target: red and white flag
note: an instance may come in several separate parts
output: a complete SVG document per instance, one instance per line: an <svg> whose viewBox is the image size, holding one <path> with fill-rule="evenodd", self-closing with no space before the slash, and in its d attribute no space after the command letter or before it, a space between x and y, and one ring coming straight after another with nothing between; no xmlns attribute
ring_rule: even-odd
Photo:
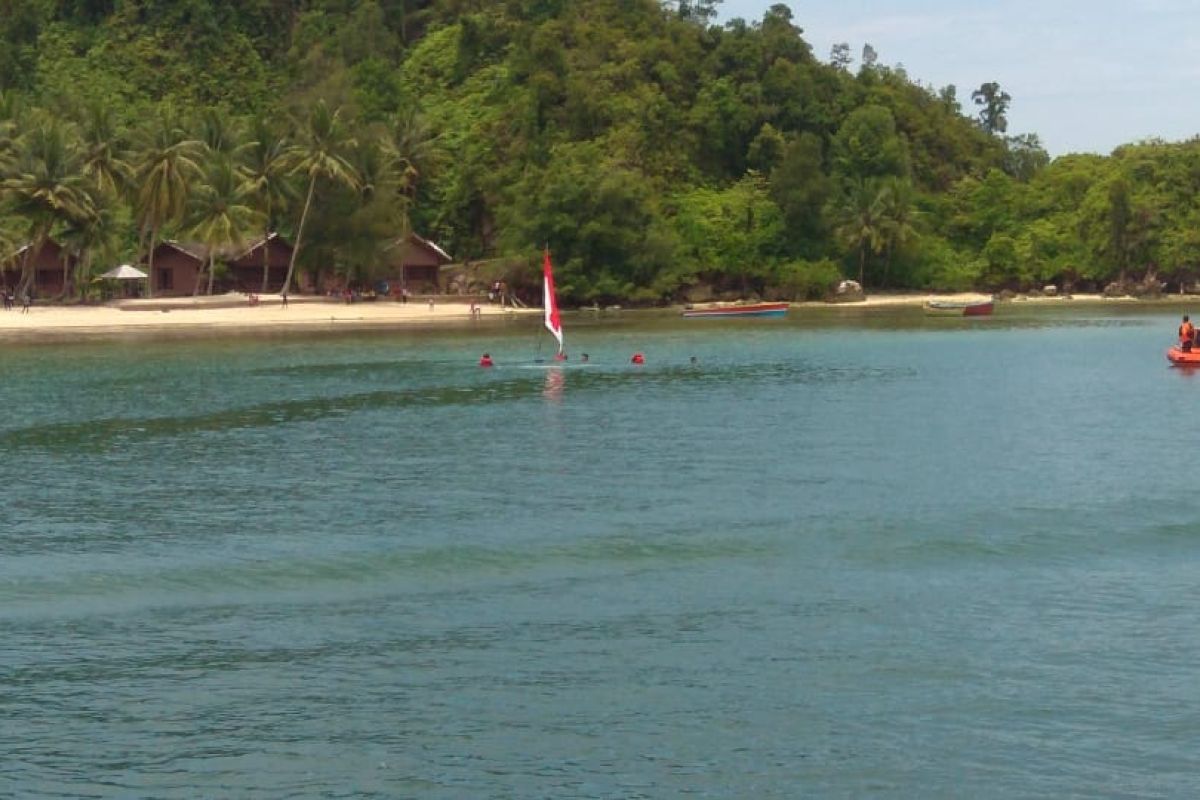
<svg viewBox="0 0 1200 800"><path fill-rule="evenodd" d="M563 353L563 335L559 310L556 296L550 256L548 248L544 250L543 269L544 309L544 322L546 327L557 340L559 345L558 352Z"/></svg>

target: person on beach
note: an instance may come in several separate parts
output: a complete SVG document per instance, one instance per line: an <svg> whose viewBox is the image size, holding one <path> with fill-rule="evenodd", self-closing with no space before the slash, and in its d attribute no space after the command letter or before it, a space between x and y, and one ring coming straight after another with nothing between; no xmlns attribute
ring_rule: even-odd
<svg viewBox="0 0 1200 800"><path fill-rule="evenodd" d="M1184 315L1178 330L1178 334L1181 347L1184 351L1191 351L1195 337L1195 326L1191 323L1188 315Z"/></svg>
<svg viewBox="0 0 1200 800"><path fill-rule="evenodd" d="M11 289L6 286L3 290L3 304L4 310L12 310L14 297Z"/></svg>
<svg viewBox="0 0 1200 800"><path fill-rule="evenodd" d="M29 313L30 307L32 303L32 296L30 291L26 290L23 296L23 304L22 313Z"/></svg>
<svg viewBox="0 0 1200 800"><path fill-rule="evenodd" d="M281 292L281 308L288 308L288 294L286 290Z"/></svg>
<svg viewBox="0 0 1200 800"><path fill-rule="evenodd" d="M479 361L479 367L492 367L494 363L489 353L484 352Z"/></svg>

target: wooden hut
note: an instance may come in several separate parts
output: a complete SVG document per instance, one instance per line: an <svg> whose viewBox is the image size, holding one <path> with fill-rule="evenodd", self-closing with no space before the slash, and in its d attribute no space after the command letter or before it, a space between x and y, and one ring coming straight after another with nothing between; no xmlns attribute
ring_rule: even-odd
<svg viewBox="0 0 1200 800"><path fill-rule="evenodd" d="M267 236L260 238L232 258L226 259L229 270L227 281L236 290L251 293L260 293L263 289L264 252L268 271L266 292L277 293L282 290L294 248L277 233L273 232Z"/></svg>
<svg viewBox="0 0 1200 800"><path fill-rule="evenodd" d="M451 262L452 258L437 244L414 233L396 241L392 247L395 254L389 280L413 292L429 292L436 293L441 291L440 267Z"/></svg>
<svg viewBox="0 0 1200 800"><path fill-rule="evenodd" d="M153 263L154 296L163 297L191 296L195 293L198 279L207 268L206 255L201 246L168 240L160 243L155 247ZM142 262L148 269L149 259Z"/></svg>
<svg viewBox="0 0 1200 800"><path fill-rule="evenodd" d="M25 245L7 258L0 267L0 282L5 287L15 290L20 282L27 259L31 258L35 278L32 288L33 295L39 297L50 297L62 294L64 287L63 281L64 259L68 269L73 271L77 262L74 256L69 254L55 241L49 240L34 254L30 255L31 244Z"/></svg>

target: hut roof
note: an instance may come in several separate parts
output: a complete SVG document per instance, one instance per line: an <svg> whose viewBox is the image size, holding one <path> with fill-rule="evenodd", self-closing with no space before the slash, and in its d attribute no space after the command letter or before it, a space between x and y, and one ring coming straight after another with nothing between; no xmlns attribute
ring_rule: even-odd
<svg viewBox="0 0 1200 800"><path fill-rule="evenodd" d="M291 249L292 245L284 239L276 232L272 232L266 236L259 238L239 252L230 254L230 259L236 261L245 258L264 246L276 243L287 248Z"/></svg>
<svg viewBox="0 0 1200 800"><path fill-rule="evenodd" d="M412 232L406 237L397 238L387 249L401 251L402 254L412 248L422 249L431 254L439 263L449 263L453 261L452 257L442 248L434 242Z"/></svg>
<svg viewBox="0 0 1200 800"><path fill-rule="evenodd" d="M61 258L64 248L52 239L48 238L38 253L33 254L35 259L47 255L56 259ZM33 242L28 242L17 250L0 259L0 264L11 266L18 263L33 246ZM68 253L67 258L72 263L76 257L72 254Z"/></svg>
<svg viewBox="0 0 1200 800"><path fill-rule="evenodd" d="M440 259L447 263L451 262L453 259L447 252L434 242L424 238L412 232L408 238L412 244L429 249Z"/></svg>
<svg viewBox="0 0 1200 800"><path fill-rule="evenodd" d="M168 247L175 250L180 253L199 261L203 261L207 259L208 255L207 249L203 244L192 242L185 243L172 240L165 240L159 243L159 247Z"/></svg>

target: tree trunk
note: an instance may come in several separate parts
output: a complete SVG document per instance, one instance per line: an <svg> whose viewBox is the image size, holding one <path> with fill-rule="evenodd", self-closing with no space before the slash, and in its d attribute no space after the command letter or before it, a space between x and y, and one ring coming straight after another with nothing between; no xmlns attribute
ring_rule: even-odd
<svg viewBox="0 0 1200 800"><path fill-rule="evenodd" d="M270 283L271 269L270 249L266 245L271 236L271 205L269 202L266 206L266 228L263 229L263 288L259 290L259 294L266 294L266 289Z"/></svg>
<svg viewBox="0 0 1200 800"><path fill-rule="evenodd" d="M198 297L202 281L204 277L203 271L198 269L194 283L193 292L192 297Z"/></svg>
<svg viewBox="0 0 1200 800"><path fill-rule="evenodd" d="M156 247L157 227L151 225L147 263L148 261L147 293L147 298L153 298L156 281L154 266L154 254Z"/></svg>
<svg viewBox="0 0 1200 800"><path fill-rule="evenodd" d="M859 276L859 283L860 287L865 289L864 275L865 271L866 249L866 244L865 241L860 244Z"/></svg>
<svg viewBox="0 0 1200 800"><path fill-rule="evenodd" d="M17 288L17 297L22 299L26 292L32 293L31 287L35 282L35 275L33 262L35 254L39 254L44 246L47 236L39 232L33 238L25 255L22 267L22 275Z"/></svg>
<svg viewBox="0 0 1200 800"><path fill-rule="evenodd" d="M210 296L213 294L213 288L215 272L215 252L210 251L208 270L208 276L207 295Z"/></svg>
<svg viewBox="0 0 1200 800"><path fill-rule="evenodd" d="M310 184L293 248L286 277L281 292L288 291L291 285L298 255L300 251L302 237L306 220L314 193L315 189L316 178L314 175L310 180Z"/></svg>
<svg viewBox="0 0 1200 800"><path fill-rule="evenodd" d="M62 289L59 298L61 300L66 299L69 295L71 286L69 260L68 252L64 249L62 260L62 276L63 274Z"/></svg>
<svg viewBox="0 0 1200 800"><path fill-rule="evenodd" d="M84 301L84 297L85 277L89 274L92 261L91 257L90 250L85 250L76 266L75 277L75 285L78 300Z"/></svg>

